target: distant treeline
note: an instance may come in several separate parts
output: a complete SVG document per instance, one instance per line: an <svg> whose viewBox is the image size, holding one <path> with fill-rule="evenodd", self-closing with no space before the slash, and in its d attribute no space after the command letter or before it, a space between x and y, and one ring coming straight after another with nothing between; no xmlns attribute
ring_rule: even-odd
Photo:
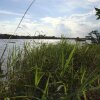
<svg viewBox="0 0 100 100"><path fill-rule="evenodd" d="M100 33L96 30L93 31L89 33L88 32L88 36L86 36L83 38L78 37L74 38L67 37L63 37L49 36L42 35L34 36L22 36L16 35L4 34L0 34L0 39L66 39L71 40L82 41L91 40L91 44L92 43L100 44Z"/></svg>
<svg viewBox="0 0 100 100"><path fill-rule="evenodd" d="M37 36L22 36L16 35L4 34L0 34L0 39L56 39L60 37L50 36L39 35Z"/></svg>
<svg viewBox="0 0 100 100"><path fill-rule="evenodd" d="M80 37L74 38L65 37L61 37L49 36L42 35L34 36L20 36L16 35L4 34L0 34L0 39L68 39L81 41L85 41L85 38L78 38Z"/></svg>

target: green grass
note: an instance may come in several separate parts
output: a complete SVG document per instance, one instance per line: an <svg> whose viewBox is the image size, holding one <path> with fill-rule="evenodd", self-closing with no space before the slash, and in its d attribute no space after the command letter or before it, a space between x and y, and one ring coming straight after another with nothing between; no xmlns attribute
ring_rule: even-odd
<svg viewBox="0 0 100 100"><path fill-rule="evenodd" d="M63 40L56 44L41 44L40 46L32 48L29 44L25 44L23 50L18 49L14 48L11 56L10 54L7 61L7 70L8 72L6 76L4 76L8 79L4 82L0 82L0 98L2 99L7 97L11 99L12 100L99 100L100 98L99 94L100 90L100 45L93 44L89 45L80 46L76 44L77 45L69 44L65 41L63 41ZM7 89L4 88L6 87Z"/></svg>

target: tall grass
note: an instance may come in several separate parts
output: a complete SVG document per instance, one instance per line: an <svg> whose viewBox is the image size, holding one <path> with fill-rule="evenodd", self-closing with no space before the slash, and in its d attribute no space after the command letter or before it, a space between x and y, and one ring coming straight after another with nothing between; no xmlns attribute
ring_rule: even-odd
<svg viewBox="0 0 100 100"><path fill-rule="evenodd" d="M1 82L0 87L3 90L0 90L0 98L2 99L7 97L11 99L12 100L96 100L100 98L99 94L100 90L100 45L87 45L81 46L77 45L69 44L65 41L60 41L59 43L55 44L41 44L40 46L32 48L29 44L25 44L23 50L18 49L16 53L16 47L13 51L12 53L13 54L8 57L7 66L8 71L5 82Z"/></svg>

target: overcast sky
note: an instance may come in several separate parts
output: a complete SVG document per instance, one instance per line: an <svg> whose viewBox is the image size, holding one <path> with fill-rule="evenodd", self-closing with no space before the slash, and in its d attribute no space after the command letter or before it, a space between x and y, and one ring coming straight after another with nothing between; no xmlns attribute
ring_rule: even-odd
<svg viewBox="0 0 100 100"><path fill-rule="evenodd" d="M39 35L39 33L41 34L58 36L63 35L70 37L83 37L89 32L93 30L99 30L100 28L100 20L96 20L95 12L94 7L96 7L100 8L100 0L36 0L36 1L32 6L25 17L25 18L21 24L20 27L16 33L18 35ZM13 34L19 22L25 11L29 5L32 0L1 0L0 3L0 33L4 33Z"/></svg>

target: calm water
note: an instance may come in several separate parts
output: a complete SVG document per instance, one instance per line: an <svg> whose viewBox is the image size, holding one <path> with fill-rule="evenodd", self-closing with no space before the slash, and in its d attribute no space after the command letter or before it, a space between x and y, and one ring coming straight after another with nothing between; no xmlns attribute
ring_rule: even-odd
<svg viewBox="0 0 100 100"><path fill-rule="evenodd" d="M24 45L24 43L30 43L30 45L34 47L41 44L42 43L56 43L61 40L54 40L50 39L50 40L47 39L43 40L45 39L39 40L35 39L37 40L29 39L0 39L0 59L1 57L1 56L6 46L7 43L7 48L5 53L3 57L4 61L5 61L2 66L2 70L5 71L6 71L6 67L5 63L6 65L6 60L10 50L10 52L14 49L12 48L16 46L16 48L21 48L22 49ZM71 43L75 43L75 41L68 41Z"/></svg>
<svg viewBox="0 0 100 100"><path fill-rule="evenodd" d="M5 53L4 57L6 60L8 53L10 49L10 52L15 45L17 49L17 47L20 48L18 47L23 48L24 44L25 43L29 43L32 45L30 46L35 46L40 44L43 43L58 43L56 42L61 41L59 40L45 39L39 40L35 39L37 40L33 39L35 40L31 39L0 39L0 59L1 57L1 56L6 46L7 43L7 49ZM75 41L74 41L70 41L68 42L75 43Z"/></svg>
<svg viewBox="0 0 100 100"><path fill-rule="evenodd" d="M0 58L6 46L7 43L7 49L5 53L4 58L6 58L9 50L11 51L14 46L18 47L19 49L19 47L22 48L23 48L24 44L25 43L29 43L32 45L30 46L35 46L40 44L41 43L51 43L60 41L58 40L45 40L47 39L43 40L39 40L27 39L0 39Z"/></svg>
<svg viewBox="0 0 100 100"><path fill-rule="evenodd" d="M60 40L45 40L47 39L43 40L39 40L27 39L0 39L0 59L1 57L1 56L6 46L7 43L7 48L5 53L3 57L4 61L5 61L2 66L2 70L5 71L6 71L6 66L5 68L6 64L5 66L6 62L5 64L8 54L9 54L9 50L11 52L14 46L15 47L16 45L16 48L21 48L22 49L24 45L24 43L30 43L31 46L36 46L41 44L42 43L55 43L59 41Z"/></svg>

